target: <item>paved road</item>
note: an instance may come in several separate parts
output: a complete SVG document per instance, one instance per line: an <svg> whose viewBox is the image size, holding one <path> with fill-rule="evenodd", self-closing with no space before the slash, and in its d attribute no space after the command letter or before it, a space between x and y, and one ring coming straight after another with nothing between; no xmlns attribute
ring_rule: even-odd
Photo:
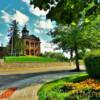
<svg viewBox="0 0 100 100"><path fill-rule="evenodd" d="M32 85L35 85L40 83L41 84L46 82L49 81L57 79L71 74L75 74L77 72L72 73L74 72L62 71L58 71L60 72L54 72L40 73L35 74L33 73L25 74L21 74L7 75L0 75L0 89L3 89L11 87L16 87L20 88L25 87Z"/></svg>

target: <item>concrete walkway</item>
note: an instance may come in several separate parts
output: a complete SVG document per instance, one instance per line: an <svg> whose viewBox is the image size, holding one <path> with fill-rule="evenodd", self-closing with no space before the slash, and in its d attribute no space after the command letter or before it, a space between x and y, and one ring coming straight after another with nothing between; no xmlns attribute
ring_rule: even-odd
<svg viewBox="0 0 100 100"><path fill-rule="evenodd" d="M38 98L37 93L40 88L42 84L39 84L31 86L27 87L23 88L25 89L20 89L15 92L9 99L12 100L38 100Z"/></svg>

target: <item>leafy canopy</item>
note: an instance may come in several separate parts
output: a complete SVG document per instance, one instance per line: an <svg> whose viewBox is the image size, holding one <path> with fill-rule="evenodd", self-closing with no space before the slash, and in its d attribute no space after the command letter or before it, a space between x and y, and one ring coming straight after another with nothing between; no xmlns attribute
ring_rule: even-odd
<svg viewBox="0 0 100 100"><path fill-rule="evenodd" d="M85 49L88 48L86 49L100 48L100 20L99 22L100 18L100 15L95 16L94 14L90 19L92 20L86 24L86 23L81 24L83 25L79 25L82 27L77 27L77 25L74 26L70 25L72 26L65 25L67 26L63 25L58 25L58 26L55 30L55 31L51 33L51 34L53 38L53 42L58 44L60 48L61 48L65 51L70 50L74 48L76 42L77 47L82 50L84 47Z"/></svg>
<svg viewBox="0 0 100 100"><path fill-rule="evenodd" d="M30 4L34 4L36 8L37 5L40 9L46 9L44 10L50 9L49 13L47 14L47 18L49 18L53 20L55 20L59 23L64 24L68 23L66 24L72 24L70 23L75 22L77 23L78 21L82 16L81 12L86 8L88 7L88 5L92 3L93 4L86 12L85 17L86 17L96 12L97 10L100 11L100 2L99 4L98 0L30 0ZM50 5L54 6L52 7L52 9Z"/></svg>

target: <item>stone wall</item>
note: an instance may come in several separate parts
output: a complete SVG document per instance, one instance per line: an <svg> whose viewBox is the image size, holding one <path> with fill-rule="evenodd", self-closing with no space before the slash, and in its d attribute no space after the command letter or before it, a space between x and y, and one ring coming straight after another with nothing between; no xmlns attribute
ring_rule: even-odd
<svg viewBox="0 0 100 100"><path fill-rule="evenodd" d="M2 59L0 65L0 66L4 67L2 66L7 67L51 67L56 66L54 67L63 66L70 66L72 64L64 62L59 62L45 63L4 63L4 61Z"/></svg>

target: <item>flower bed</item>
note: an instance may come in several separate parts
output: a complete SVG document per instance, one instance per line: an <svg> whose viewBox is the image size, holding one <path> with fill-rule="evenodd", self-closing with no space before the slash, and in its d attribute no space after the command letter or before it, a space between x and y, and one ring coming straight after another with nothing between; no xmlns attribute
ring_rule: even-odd
<svg viewBox="0 0 100 100"><path fill-rule="evenodd" d="M38 91L39 100L100 100L100 82L99 80L95 80L90 78L89 77L87 74L77 74L79 75L74 75L61 79L45 84L39 91L39 93Z"/></svg>
<svg viewBox="0 0 100 100"><path fill-rule="evenodd" d="M70 100L68 99L73 99L78 100L76 99L80 99L84 100L82 99L91 100L100 100L100 82L95 81L97 80L91 79L87 79L83 81L78 83L65 83L64 86L65 87L69 88L67 87L71 88L70 89L69 93L68 91L69 95L70 96L66 97L66 99Z"/></svg>

